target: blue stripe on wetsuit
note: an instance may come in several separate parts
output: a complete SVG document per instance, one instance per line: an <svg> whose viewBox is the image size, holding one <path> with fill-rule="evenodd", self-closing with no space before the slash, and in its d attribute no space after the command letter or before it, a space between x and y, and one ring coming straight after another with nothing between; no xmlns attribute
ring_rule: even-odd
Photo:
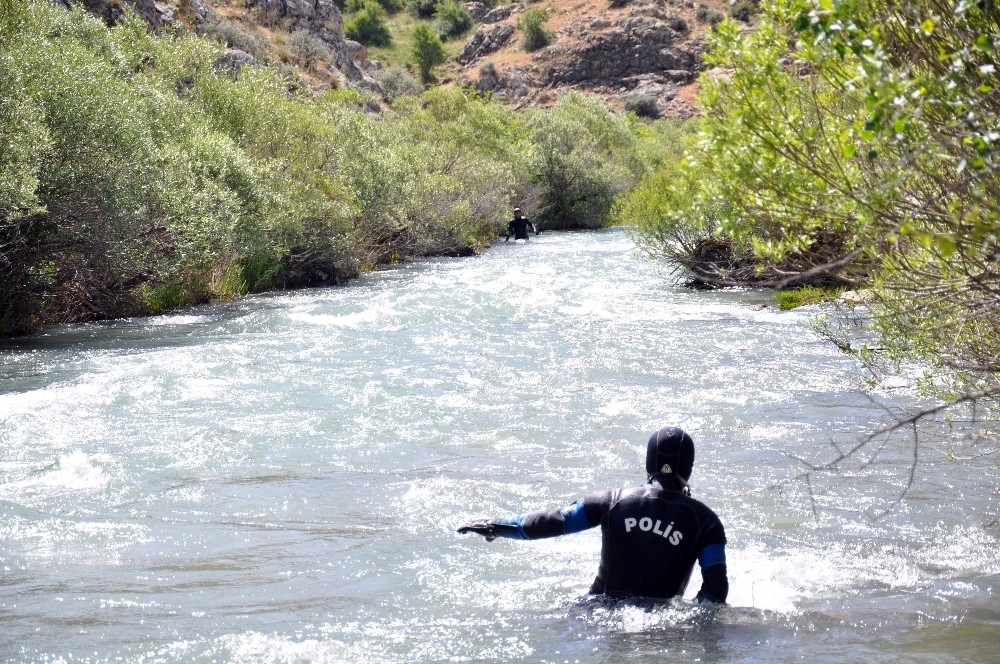
<svg viewBox="0 0 1000 664"><path fill-rule="evenodd" d="M499 523L506 525L513 525L517 527L517 531L501 530L497 533L502 537L507 538L528 540L529 538L525 535L523 527L524 514L507 517L500 520Z"/></svg>
<svg viewBox="0 0 1000 664"><path fill-rule="evenodd" d="M707 546L702 549L699 555L699 561L701 569L706 569L715 565L726 563L725 554L725 544L713 544Z"/></svg>
<svg viewBox="0 0 1000 664"><path fill-rule="evenodd" d="M564 521L564 534L576 533L593 527L586 514L583 500L579 500L561 511Z"/></svg>
<svg viewBox="0 0 1000 664"><path fill-rule="evenodd" d="M551 534L569 534L579 532L593 527L586 514L583 499L560 511L563 521L563 532ZM530 539L524 531L524 521L528 514L520 514L501 519L498 523L516 526L516 530L502 530L497 533L502 537L516 539Z"/></svg>

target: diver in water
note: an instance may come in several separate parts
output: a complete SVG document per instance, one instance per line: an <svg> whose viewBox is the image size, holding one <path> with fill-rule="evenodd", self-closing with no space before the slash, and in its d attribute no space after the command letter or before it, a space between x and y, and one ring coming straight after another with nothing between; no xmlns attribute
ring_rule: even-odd
<svg viewBox="0 0 1000 664"><path fill-rule="evenodd" d="M522 216L520 208L514 208L514 218L509 222L505 242L507 242L513 234L516 240L520 239L529 240L527 230L529 226L534 234L538 236L539 232L529 218Z"/></svg>
<svg viewBox="0 0 1000 664"><path fill-rule="evenodd" d="M586 497L561 510L539 511L508 517L499 521L468 524L458 529L459 533L478 533L491 542L498 537L517 539L539 539L578 532L600 525L602 530L602 548L598 573L590 589L592 595L668 598L684 594L695 560L700 564L703 582L696 598L699 602L724 603L729 594L725 550L726 539L722 523L711 509L691 497L687 482L693 469L694 445L690 436L681 429L666 426L653 434L647 444L646 469L649 478L646 484L638 487L608 491Z"/></svg>

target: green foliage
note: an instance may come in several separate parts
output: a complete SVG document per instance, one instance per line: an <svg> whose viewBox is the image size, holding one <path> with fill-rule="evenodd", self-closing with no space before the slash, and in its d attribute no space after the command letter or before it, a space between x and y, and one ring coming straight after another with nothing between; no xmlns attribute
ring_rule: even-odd
<svg viewBox="0 0 1000 664"><path fill-rule="evenodd" d="M191 292L181 284L146 284L139 288L139 298L142 304L141 311L147 315L154 315L198 303L190 298Z"/></svg>
<svg viewBox="0 0 1000 664"><path fill-rule="evenodd" d="M532 52L548 46L554 40L554 33L543 26L549 17L549 12L545 9L536 7L528 10L522 15L517 24L518 27L524 34L522 45L525 51Z"/></svg>
<svg viewBox="0 0 1000 664"><path fill-rule="evenodd" d="M820 288L808 286L777 291L775 297L780 310L790 310L798 307L811 305L836 300L844 291L844 287L836 287Z"/></svg>
<svg viewBox="0 0 1000 664"><path fill-rule="evenodd" d="M401 96L408 95L419 95L424 88L407 70L400 67L389 67L372 73L372 75L383 87L386 99L391 103Z"/></svg>
<svg viewBox="0 0 1000 664"><path fill-rule="evenodd" d="M995 146L1000 134L1000 97L995 96L999 15L991 3L933 1L896 3L879 0L777 0L766 4L754 31L745 31L729 20L719 23L711 35L705 63L726 76L702 75L701 84L705 117L684 158L660 166L621 206L622 215L636 215L634 234L651 252L675 256L684 251L697 252L704 242L724 243L755 258L754 274L780 286L802 280L868 282L877 290L871 309L886 367L915 357L931 366L926 383L946 395L959 390L996 397L1000 390L996 357L1000 356L1000 272L997 268L1000 242L999 168ZM723 282L734 274L717 272Z"/></svg>
<svg viewBox="0 0 1000 664"><path fill-rule="evenodd" d="M456 0L446 0L437 4L434 13L435 25L439 39L446 40L460 36L472 26L472 20L464 6L459 4Z"/></svg>
<svg viewBox="0 0 1000 664"><path fill-rule="evenodd" d="M0 0L0 191L0 335L29 331L54 323L158 312L210 299L275 288L343 281L367 267L421 255L465 255L493 242L504 227L513 196L524 204L535 190L559 186L536 167L547 159L583 183L571 207L596 219L586 195L600 207L631 178L631 124L584 100L567 101L550 122L542 111L528 117L462 89L424 91L400 69L383 78L395 97L393 111L373 117L360 92L336 89L319 98L291 87L282 71L264 66L245 68L237 74L215 68L222 49L215 41L179 33L154 35L134 16L111 28L80 10L68 11L41 0L22 3ZM304 58L311 58L313 42L293 34L288 43ZM566 135L560 146L546 142L549 124ZM439 39L423 24L425 41L440 48ZM428 63L437 63L444 54L430 49Z"/></svg>
<svg viewBox="0 0 1000 664"><path fill-rule="evenodd" d="M446 53L440 39L426 25L418 25L413 34L413 57L419 67L421 80L426 83L432 80L432 68L446 61Z"/></svg>
<svg viewBox="0 0 1000 664"><path fill-rule="evenodd" d="M376 0L377 2L388 15L393 15L399 12L406 6L404 0ZM347 0L344 10L349 13L355 13L361 11L366 3L372 0Z"/></svg>
<svg viewBox="0 0 1000 664"><path fill-rule="evenodd" d="M0 216L0 224L12 223L26 216L43 211L38 197L39 173L43 163L53 147L48 130L41 120L41 109L28 98L24 84L12 75L15 70L9 54L5 53L0 56Z"/></svg>
<svg viewBox="0 0 1000 664"><path fill-rule="evenodd" d="M433 17L438 4L441 0L408 0L407 7L411 13L419 18L428 19Z"/></svg>
<svg viewBox="0 0 1000 664"><path fill-rule="evenodd" d="M641 168L635 153L636 137L627 121L614 116L597 101L572 92L564 96L550 112L532 113L530 120L532 144L531 170L534 181L543 188L543 209L536 217L546 228L596 228L605 224L616 195L626 190L638 180Z"/></svg>
<svg viewBox="0 0 1000 664"><path fill-rule="evenodd" d="M626 99L625 106L626 112L635 113L637 116L647 118L655 118L659 117L660 113L656 97L647 94L633 93Z"/></svg>
<svg viewBox="0 0 1000 664"><path fill-rule="evenodd" d="M880 260L879 305L873 309L877 328L896 358L919 356L936 367L931 383L943 388L989 392L1000 384L1000 372L994 359L1000 355L1000 272L997 268L1000 242L1000 199L994 194L1000 181L1000 165L995 147L1000 131L1000 101L996 96L1000 18L993 3L965 2L864 3L848 2L829 7L788 2L777 15L802 40L802 59L822 66L835 90L850 101L854 114L839 143L846 160L870 163L882 178L861 191L860 202L878 210L871 227ZM849 87L837 78L849 71L858 81Z"/></svg>
<svg viewBox="0 0 1000 664"><path fill-rule="evenodd" d="M331 50L321 39L304 30L297 30L290 35L287 44L289 50L299 58L307 69L314 70L317 60L331 61L333 57Z"/></svg>
<svg viewBox="0 0 1000 664"><path fill-rule="evenodd" d="M241 23L225 19L221 19L204 25L204 34L229 47L241 50L260 58L267 52L267 40L252 27Z"/></svg>
<svg viewBox="0 0 1000 664"><path fill-rule="evenodd" d="M344 23L344 32L347 37L368 46L388 46L392 41L391 33L386 23L386 13L380 4L371 0L365 0L363 6Z"/></svg>

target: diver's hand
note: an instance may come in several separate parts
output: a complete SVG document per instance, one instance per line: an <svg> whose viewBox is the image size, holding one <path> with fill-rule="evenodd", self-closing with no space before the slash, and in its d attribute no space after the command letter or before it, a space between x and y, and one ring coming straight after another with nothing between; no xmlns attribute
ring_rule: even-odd
<svg viewBox="0 0 1000 664"><path fill-rule="evenodd" d="M491 542L500 536L500 531L505 530L516 530L516 526L492 522L481 521L465 525L459 528L457 532L461 534L473 533L481 535L489 542Z"/></svg>

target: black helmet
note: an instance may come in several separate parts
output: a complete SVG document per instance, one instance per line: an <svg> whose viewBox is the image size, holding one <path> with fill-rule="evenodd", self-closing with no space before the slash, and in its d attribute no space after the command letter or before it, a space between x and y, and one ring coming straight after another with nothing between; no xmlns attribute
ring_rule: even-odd
<svg viewBox="0 0 1000 664"><path fill-rule="evenodd" d="M664 427L650 437L647 445L646 468L647 472L650 476L658 474L673 474L685 484L689 478L693 469L694 457L694 446L693 441L689 435L681 429L673 427Z"/></svg>

